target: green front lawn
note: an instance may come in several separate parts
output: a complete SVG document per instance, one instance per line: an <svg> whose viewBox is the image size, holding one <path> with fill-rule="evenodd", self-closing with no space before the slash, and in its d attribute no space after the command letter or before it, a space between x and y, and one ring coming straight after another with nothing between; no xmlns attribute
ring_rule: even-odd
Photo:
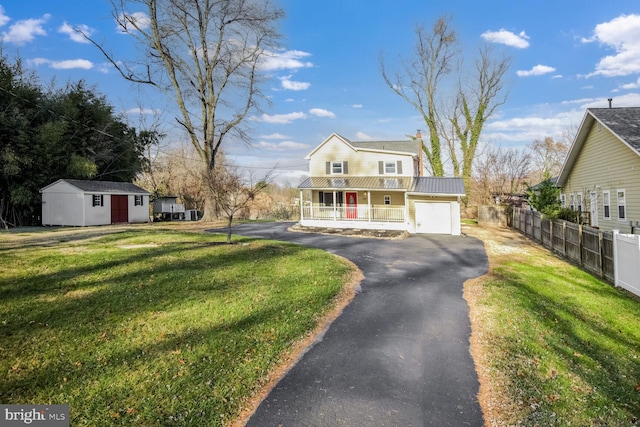
<svg viewBox="0 0 640 427"><path fill-rule="evenodd" d="M236 416L251 396L270 380L269 374L293 346L313 330L322 314L328 311L352 271L348 264L325 252L283 243L236 238L233 245L222 244L226 236L156 230L135 230L83 239L77 236L65 243L55 239L45 245L0 245L0 399L1 403L70 404L71 425L223 425Z"/></svg>
<svg viewBox="0 0 640 427"><path fill-rule="evenodd" d="M489 275L468 285L466 291L471 297L476 342L482 348L475 356L485 377L485 392L492 396L486 399L484 407L491 423L499 419L506 425L543 426L636 426L640 417L640 298L606 284L533 244L527 244L521 236L513 233L510 248L508 240L498 251L492 243L498 232L492 231L492 236L484 237L492 267Z"/></svg>

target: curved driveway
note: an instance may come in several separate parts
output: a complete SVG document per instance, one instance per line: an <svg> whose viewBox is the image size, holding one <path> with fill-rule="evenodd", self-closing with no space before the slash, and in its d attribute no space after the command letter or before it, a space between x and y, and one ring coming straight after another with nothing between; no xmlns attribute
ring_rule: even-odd
<svg viewBox="0 0 640 427"><path fill-rule="evenodd" d="M330 326L320 341L314 344L276 386L259 406L246 425L263 427L338 426L483 426L482 414L477 399L479 384L469 349L470 324L467 305L462 296L463 282L486 273L488 264L482 242L474 238L433 235L412 236L404 240L381 240L289 232L290 223L241 224L232 228L234 234L292 242L326 250L351 260L362 270L365 276L358 294Z"/></svg>

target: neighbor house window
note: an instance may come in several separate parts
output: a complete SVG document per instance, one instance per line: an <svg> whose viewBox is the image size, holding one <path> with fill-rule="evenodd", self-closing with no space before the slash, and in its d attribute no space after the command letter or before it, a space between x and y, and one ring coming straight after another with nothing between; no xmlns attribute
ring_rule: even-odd
<svg viewBox="0 0 640 427"><path fill-rule="evenodd" d="M391 196L389 195L384 195L384 204L386 205L390 205L391 203Z"/></svg>
<svg viewBox="0 0 640 427"><path fill-rule="evenodd" d="M607 191L603 191L603 215L604 219L611 219L610 206L610 193L607 189Z"/></svg>
<svg viewBox="0 0 640 427"><path fill-rule="evenodd" d="M577 196L577 211L581 213L582 211L583 204L582 203L583 197L582 193L578 193Z"/></svg>
<svg viewBox="0 0 640 427"><path fill-rule="evenodd" d="M96 207L97 206L103 206L103 195L93 195L92 200L92 206Z"/></svg>
<svg viewBox="0 0 640 427"><path fill-rule="evenodd" d="M326 162L326 174L329 175L344 174L348 174L348 162L344 161L332 161L330 162Z"/></svg>
<svg viewBox="0 0 640 427"><path fill-rule="evenodd" d="M569 208L572 210L576 209L575 208L574 194L572 193L570 194L569 203Z"/></svg>
<svg viewBox="0 0 640 427"><path fill-rule="evenodd" d="M560 204L562 208L566 208L566 194L561 194L560 197Z"/></svg>
<svg viewBox="0 0 640 427"><path fill-rule="evenodd" d="M141 195L135 195L134 198L134 206L143 206L143 196Z"/></svg>
<svg viewBox="0 0 640 427"><path fill-rule="evenodd" d="M617 190L617 195L618 217L618 221L622 221L626 220L626 205L625 190L623 189L621 190Z"/></svg>

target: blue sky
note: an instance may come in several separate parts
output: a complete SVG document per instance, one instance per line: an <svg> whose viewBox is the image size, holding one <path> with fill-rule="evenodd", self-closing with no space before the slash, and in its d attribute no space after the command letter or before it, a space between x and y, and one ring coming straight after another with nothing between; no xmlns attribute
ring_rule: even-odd
<svg viewBox="0 0 640 427"><path fill-rule="evenodd" d="M512 58L512 65L506 77L509 90L507 102L499 108L485 128L484 143L519 148L548 135L560 139L562 132L578 126L587 107L607 107L607 98L613 98L613 106L640 106L640 3L636 0L601 1L585 0L540 0L536 2L489 0L482 1L454 0L435 2L420 0L276 0L288 15L281 23L282 49L269 65L266 92L271 102L262 114L251 117L253 143L251 148L227 140L223 149L235 163L259 172L278 164L278 182L296 186L307 171L306 155L334 131L352 140L397 140L426 127L414 110L387 87L380 74L379 57L383 56L387 65L396 66L399 56L409 56L415 43L414 30L419 23L429 26L441 15L448 14L459 37L466 62L471 63L474 53L482 43L488 42ZM141 95L111 67L93 46L76 37L68 26L84 28L96 39L125 57L135 52L131 38L118 32L107 0L44 0L12 1L0 0L0 32L4 53L10 56L16 55L47 84L54 78L57 85L82 79L104 94L117 111L127 115L135 127L150 111L160 111L167 129L176 129L172 103L146 92ZM169 142L178 144L183 135L170 131Z"/></svg>

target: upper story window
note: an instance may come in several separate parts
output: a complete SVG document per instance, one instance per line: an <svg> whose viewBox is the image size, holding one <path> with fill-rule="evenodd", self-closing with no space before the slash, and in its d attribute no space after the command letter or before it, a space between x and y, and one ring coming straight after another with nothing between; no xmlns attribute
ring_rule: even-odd
<svg viewBox="0 0 640 427"><path fill-rule="evenodd" d="M402 174L402 161L379 161L378 163L379 175L398 175Z"/></svg>
<svg viewBox="0 0 640 427"><path fill-rule="evenodd" d="M348 174L348 161L331 161L326 163L326 175L339 175Z"/></svg>
<svg viewBox="0 0 640 427"><path fill-rule="evenodd" d="M92 206L96 207L97 206L103 206L103 195L93 195L92 198Z"/></svg>

